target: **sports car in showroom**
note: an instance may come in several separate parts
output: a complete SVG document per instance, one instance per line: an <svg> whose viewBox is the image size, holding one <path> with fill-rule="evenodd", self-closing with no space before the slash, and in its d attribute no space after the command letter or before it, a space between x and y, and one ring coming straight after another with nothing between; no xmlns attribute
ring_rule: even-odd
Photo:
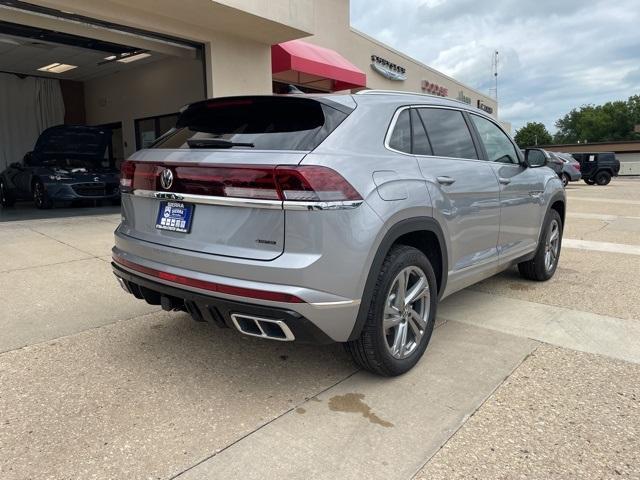
<svg viewBox="0 0 640 480"><path fill-rule="evenodd" d="M0 206L10 208L17 200L32 199L36 207L40 209L52 208L56 203L68 203L83 200L119 202L120 197L119 182L119 172L105 155L111 140L111 131L105 128L70 125L59 125L44 130L37 140L33 151L27 153L21 162L14 162L0 174Z"/></svg>

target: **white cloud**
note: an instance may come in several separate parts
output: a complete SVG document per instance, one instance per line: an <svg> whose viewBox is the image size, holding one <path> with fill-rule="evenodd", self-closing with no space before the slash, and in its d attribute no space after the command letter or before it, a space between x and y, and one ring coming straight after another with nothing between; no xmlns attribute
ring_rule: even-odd
<svg viewBox="0 0 640 480"><path fill-rule="evenodd" d="M352 22L354 27L477 89L487 92L492 88L491 59L492 51L499 50L500 66L499 72L500 116L518 128L528 121L543 121L552 131L556 120L573 108L588 103L600 103L610 100L624 99L638 92L640 81L640 12L637 0L620 0L616 3L605 0L586 2L579 0L498 0L491 2L471 0L351 0Z"/></svg>

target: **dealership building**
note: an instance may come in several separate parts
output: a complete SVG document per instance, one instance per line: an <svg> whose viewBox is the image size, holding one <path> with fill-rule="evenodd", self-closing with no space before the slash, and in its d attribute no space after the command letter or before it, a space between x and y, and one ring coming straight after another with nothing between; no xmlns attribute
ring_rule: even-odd
<svg viewBox="0 0 640 480"><path fill-rule="evenodd" d="M369 88L419 92L453 98L480 108L497 117L497 103L494 99L383 44L351 27L348 0L40 0L0 0L0 170L22 158L45 128L62 123L103 126L113 132L109 156L117 163L138 149L143 148L174 125L179 109L185 104L209 97L230 95L288 93L290 84L305 92L346 92Z"/></svg>

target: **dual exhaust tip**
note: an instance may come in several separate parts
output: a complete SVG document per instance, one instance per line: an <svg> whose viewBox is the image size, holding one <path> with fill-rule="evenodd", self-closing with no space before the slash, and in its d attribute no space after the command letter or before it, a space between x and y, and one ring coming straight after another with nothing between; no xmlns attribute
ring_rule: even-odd
<svg viewBox="0 0 640 480"><path fill-rule="evenodd" d="M285 322L281 320L268 319L242 314L235 313L230 315L232 321L237 330L246 335L261 338L283 341L293 341L295 337Z"/></svg>

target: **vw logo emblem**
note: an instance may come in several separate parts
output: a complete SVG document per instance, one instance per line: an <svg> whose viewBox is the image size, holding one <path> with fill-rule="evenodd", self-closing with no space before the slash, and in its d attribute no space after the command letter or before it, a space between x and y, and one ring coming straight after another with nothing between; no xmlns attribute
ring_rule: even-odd
<svg viewBox="0 0 640 480"><path fill-rule="evenodd" d="M170 169L166 169L164 170L163 170L160 176L160 180L161 186L165 189L170 189L173 183L173 174L171 170Z"/></svg>

